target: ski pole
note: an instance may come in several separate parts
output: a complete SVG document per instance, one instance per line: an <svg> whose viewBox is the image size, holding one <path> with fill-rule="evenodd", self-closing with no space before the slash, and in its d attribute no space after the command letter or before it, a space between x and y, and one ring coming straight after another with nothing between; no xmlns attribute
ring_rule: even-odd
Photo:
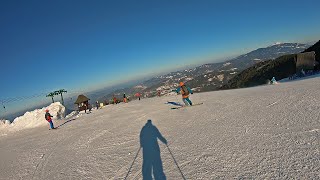
<svg viewBox="0 0 320 180"><path fill-rule="evenodd" d="M183 179L186 180L186 179L181 170L179 166L172 153L168 145L166 144L167 147L169 152L171 155L173 159L181 174Z"/></svg>
<svg viewBox="0 0 320 180"><path fill-rule="evenodd" d="M141 149L141 146L140 146L136 155L129 169L129 170L124 179L126 180L128 176L135 161Z"/></svg>

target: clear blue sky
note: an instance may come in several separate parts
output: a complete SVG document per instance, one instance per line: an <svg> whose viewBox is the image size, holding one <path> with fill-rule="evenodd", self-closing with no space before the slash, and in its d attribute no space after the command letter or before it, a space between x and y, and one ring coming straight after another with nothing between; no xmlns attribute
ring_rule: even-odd
<svg viewBox="0 0 320 180"><path fill-rule="evenodd" d="M318 40L320 36L319 10L320 0L270 0L266 1L250 0L163 0L159 1L117 0L57 0L53 1L13 0L1 0L0 5L0 36L1 90L0 99L31 95L48 92L62 88L72 91L94 89L143 76L149 76L153 73L192 64L199 64L210 61L214 62L222 58L245 52L277 42L302 42Z"/></svg>

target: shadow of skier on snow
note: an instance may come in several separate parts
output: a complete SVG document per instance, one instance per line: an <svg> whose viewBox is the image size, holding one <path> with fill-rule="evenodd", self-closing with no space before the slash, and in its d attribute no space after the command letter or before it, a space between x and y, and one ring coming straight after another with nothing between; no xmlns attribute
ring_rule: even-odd
<svg viewBox="0 0 320 180"><path fill-rule="evenodd" d="M75 120L75 118L74 118L72 119L71 119L63 123L56 127L57 128L58 128L70 122Z"/></svg>
<svg viewBox="0 0 320 180"><path fill-rule="evenodd" d="M152 180L152 171L155 180L163 180L167 179L163 171L162 160L161 161L160 150L159 145L157 139L161 140L164 144L167 144L167 140L163 137L159 131L156 126L153 125L151 120L148 120L144 127L142 129L140 133L140 145L142 149L143 153L143 160L142 171L143 179L146 180Z"/></svg>
<svg viewBox="0 0 320 180"><path fill-rule="evenodd" d="M164 104L171 104L177 106L183 106L181 103L168 101L168 102Z"/></svg>

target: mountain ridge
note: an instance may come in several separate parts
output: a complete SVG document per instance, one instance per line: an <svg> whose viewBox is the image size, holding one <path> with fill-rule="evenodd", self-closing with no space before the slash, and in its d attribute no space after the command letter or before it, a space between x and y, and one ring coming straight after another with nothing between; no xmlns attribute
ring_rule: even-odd
<svg viewBox="0 0 320 180"><path fill-rule="evenodd" d="M248 87L260 85L265 84L274 76L277 80L289 77L296 73L296 69L295 60L296 53L284 55L277 58L273 60L270 60L258 63L255 65L246 69L228 81L228 83L222 86L220 89L232 89ZM316 55L316 61L318 61L318 65L315 66L315 69L318 70L320 69L319 63L320 59L320 40L317 43L301 52L308 52L315 51Z"/></svg>

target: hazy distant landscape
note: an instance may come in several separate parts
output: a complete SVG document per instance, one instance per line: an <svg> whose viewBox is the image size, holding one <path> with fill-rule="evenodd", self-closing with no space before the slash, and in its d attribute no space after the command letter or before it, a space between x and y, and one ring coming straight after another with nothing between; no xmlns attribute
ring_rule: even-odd
<svg viewBox="0 0 320 180"><path fill-rule="evenodd" d="M116 90L110 93L101 92L102 94L96 94L99 101L109 100L114 95L121 97L125 93L133 99L135 93L139 92L148 97L156 96L158 90L163 95L169 93L179 85L177 84L181 81L185 82L197 92L203 92L217 90L242 71L254 65L263 61L275 59L283 55L300 53L312 45L297 43L278 43L264 48L260 48L251 52L239 56L233 59L218 63L205 64L191 69L186 69L151 78L147 80L129 87Z"/></svg>

